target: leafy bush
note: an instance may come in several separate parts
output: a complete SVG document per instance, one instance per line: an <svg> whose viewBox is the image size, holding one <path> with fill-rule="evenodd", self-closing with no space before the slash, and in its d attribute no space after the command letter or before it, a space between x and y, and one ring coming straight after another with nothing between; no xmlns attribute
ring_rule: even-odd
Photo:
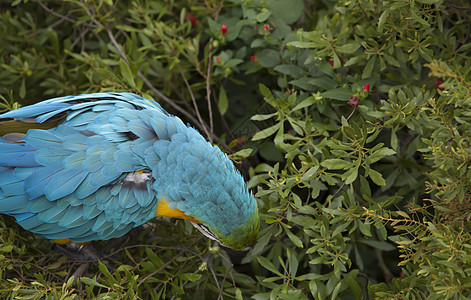
<svg viewBox="0 0 471 300"><path fill-rule="evenodd" d="M197 127L204 136L230 153L245 175L258 200L263 226L257 243L249 253L236 253L211 244L182 220L156 220L117 241L93 244L106 256L101 263L71 261L53 249L52 244L22 230L8 217L0 218L0 293L3 298L156 298L350 299L377 298L400 299L466 299L471 293L470 181L470 104L471 38L469 34L470 8L465 1L418 0L414 1L314 1L310 0L144 1L28 1L0 2L0 89L3 111L55 96L101 91L131 91L159 101L165 108Z"/></svg>

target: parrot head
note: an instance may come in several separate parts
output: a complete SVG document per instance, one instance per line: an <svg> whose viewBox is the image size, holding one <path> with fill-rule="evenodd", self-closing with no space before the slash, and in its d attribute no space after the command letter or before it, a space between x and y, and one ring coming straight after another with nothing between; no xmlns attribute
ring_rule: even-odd
<svg viewBox="0 0 471 300"><path fill-rule="evenodd" d="M209 238L218 242L223 246L231 248L235 250L246 250L253 246L256 242L260 224L259 221L258 210L255 210L253 214L245 223L234 229L230 233L226 234L219 232L217 229L206 226L197 222L192 222L192 225L200 231L204 235Z"/></svg>
<svg viewBox="0 0 471 300"><path fill-rule="evenodd" d="M184 126L179 119L175 117L177 132L183 133L180 137L178 133L170 137L170 142L164 141L157 141L154 146L160 159L152 171L153 174L165 174L165 176L155 176L154 188L159 198L163 199L169 213L164 213L157 208L157 215L164 216L175 216L191 221L194 227L201 231L205 236L233 249L239 250L254 246L259 230L259 217L257 203L253 195L249 190L247 184L228 156L216 146L209 143L193 128ZM174 212L179 212L177 216Z"/></svg>

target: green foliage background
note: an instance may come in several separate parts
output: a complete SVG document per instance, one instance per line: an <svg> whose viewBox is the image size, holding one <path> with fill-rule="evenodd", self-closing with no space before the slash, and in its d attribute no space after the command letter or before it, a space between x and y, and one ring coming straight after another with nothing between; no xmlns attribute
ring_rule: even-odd
<svg viewBox="0 0 471 300"><path fill-rule="evenodd" d="M263 226L256 246L247 253L237 253L214 245L181 220L158 219L118 240L93 244L104 255L103 263L70 261L51 244L23 230L8 217L0 217L0 298L5 299L76 299L97 297L103 299L233 299L465 299L471 297L470 181L471 177L470 104L471 6L464 0L445 1L439 0L236 0L216 1L178 0L156 1L72 0L66 1L26 0L0 1L0 109L7 110L57 96L102 91L130 91L158 101L169 111L195 126L203 135L229 153L244 173L258 200ZM227 33L221 33L221 24L227 24Z"/></svg>

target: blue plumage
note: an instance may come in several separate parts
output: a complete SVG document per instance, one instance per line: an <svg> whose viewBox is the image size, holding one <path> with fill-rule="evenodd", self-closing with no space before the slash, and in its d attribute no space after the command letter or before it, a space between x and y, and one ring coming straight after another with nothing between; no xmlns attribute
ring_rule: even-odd
<svg viewBox="0 0 471 300"><path fill-rule="evenodd" d="M0 119L34 119L37 123L55 122L51 129L30 129L24 136L14 140L0 139L0 212L15 217L17 222L26 229L51 239L69 239L76 242L107 239L121 236L134 227L142 224L155 216L160 202L164 200L170 210L180 210L189 218L207 227L223 242L238 249L253 243L258 229L258 214L255 200L249 192L243 179L231 162L217 147L210 144L194 129L185 125L180 119L169 114L157 103L129 93L97 93L93 94L56 98L0 115Z"/></svg>

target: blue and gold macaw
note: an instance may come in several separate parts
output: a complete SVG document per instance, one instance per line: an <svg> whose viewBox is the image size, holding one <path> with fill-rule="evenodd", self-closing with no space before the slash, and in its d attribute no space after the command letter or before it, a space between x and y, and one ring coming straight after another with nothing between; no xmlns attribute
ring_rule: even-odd
<svg viewBox="0 0 471 300"><path fill-rule="evenodd" d="M177 117L169 114L157 103L130 93L96 93L50 99L0 115L0 155L0 213L13 216L23 228L59 243L105 240L119 237L156 216L176 217L188 220L206 236L234 249L242 249L254 245L259 227L257 204L242 177L230 160L219 148L210 144L193 128L187 126Z"/></svg>

